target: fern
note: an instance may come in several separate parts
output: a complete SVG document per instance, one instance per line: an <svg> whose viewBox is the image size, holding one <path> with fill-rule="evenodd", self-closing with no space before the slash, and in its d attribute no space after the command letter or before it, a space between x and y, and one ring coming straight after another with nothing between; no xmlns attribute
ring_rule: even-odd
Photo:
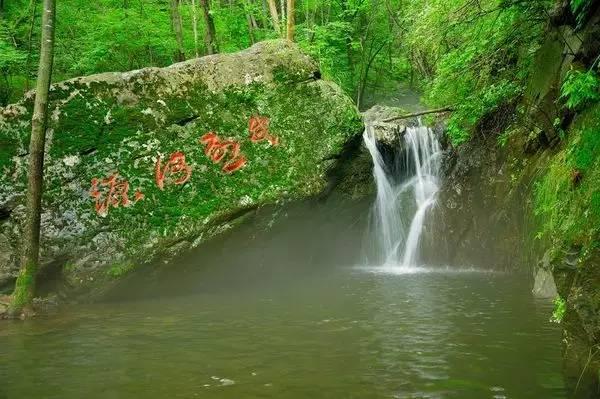
<svg viewBox="0 0 600 399"><path fill-rule="evenodd" d="M595 72L592 70L585 72L574 70L569 71L561 88L561 98L566 101L566 106L570 109L580 109L597 101L600 100L600 80Z"/></svg>

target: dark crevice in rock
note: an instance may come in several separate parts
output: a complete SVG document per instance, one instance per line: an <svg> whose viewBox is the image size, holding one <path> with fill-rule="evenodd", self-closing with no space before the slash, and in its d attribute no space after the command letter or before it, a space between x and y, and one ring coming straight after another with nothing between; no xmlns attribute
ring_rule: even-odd
<svg viewBox="0 0 600 399"><path fill-rule="evenodd" d="M360 154L362 150L362 133L353 136L345 143L340 153L334 155L324 160L333 160L334 162L328 169L326 173L327 179L327 186L319 196L318 199L321 201L327 199L334 191L338 187L346 180L353 179L357 177L353 167L356 166L356 161L360 158ZM367 169L369 175L370 177L370 162Z"/></svg>
<svg viewBox="0 0 600 399"><path fill-rule="evenodd" d="M311 73L308 78L303 80L297 81L290 81L289 83L297 84L301 83L305 83L312 82L322 79L322 76L320 71L315 71Z"/></svg>
<svg viewBox="0 0 600 399"><path fill-rule="evenodd" d="M16 281L16 277L14 278L8 279L3 281L0 285L0 295L9 295L13 292Z"/></svg>
<svg viewBox="0 0 600 399"><path fill-rule="evenodd" d="M80 154L80 155L85 156L94 154L97 150L95 147L92 147L81 151Z"/></svg>
<svg viewBox="0 0 600 399"><path fill-rule="evenodd" d="M196 120L201 116L198 115L194 115L187 117L177 121L175 121L175 124L179 126L184 126Z"/></svg>
<svg viewBox="0 0 600 399"><path fill-rule="evenodd" d="M217 225L235 220L251 212L256 210L259 206L258 204L254 204L243 208L237 209L231 212L216 217L213 223Z"/></svg>
<svg viewBox="0 0 600 399"><path fill-rule="evenodd" d="M51 262L42 265L36 278L38 288L36 294L43 297L53 292L57 292L59 287L64 283L63 280L62 270L64 265L67 261L66 257L54 258Z"/></svg>
<svg viewBox="0 0 600 399"><path fill-rule="evenodd" d="M12 211L12 209L8 209L10 208L4 206L0 206L0 221L3 221L9 219L11 215Z"/></svg>

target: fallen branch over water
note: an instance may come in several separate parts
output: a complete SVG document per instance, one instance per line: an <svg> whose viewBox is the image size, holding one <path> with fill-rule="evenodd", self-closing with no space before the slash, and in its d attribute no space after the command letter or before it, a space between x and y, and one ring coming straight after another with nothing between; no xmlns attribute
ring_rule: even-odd
<svg viewBox="0 0 600 399"><path fill-rule="evenodd" d="M391 122L396 120L405 119L416 117L428 114L439 113L449 112L453 111L453 109L449 107L445 107L443 108L430 110L413 113L401 116L394 117L383 120L383 122Z"/></svg>

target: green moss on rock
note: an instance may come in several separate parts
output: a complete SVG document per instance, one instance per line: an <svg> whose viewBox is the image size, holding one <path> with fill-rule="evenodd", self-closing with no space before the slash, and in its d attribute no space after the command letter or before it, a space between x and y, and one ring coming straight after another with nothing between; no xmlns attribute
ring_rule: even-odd
<svg viewBox="0 0 600 399"><path fill-rule="evenodd" d="M315 79L316 63L287 41L262 42L243 52L196 59L161 69L151 68L124 73L110 73L75 79L53 85L51 92L49 129L45 173L43 244L42 259L68 258L72 266L64 269L68 280L84 285L110 275L118 278L126 268L110 266L140 264L177 253L223 230L223 215L235 215L241 211L286 198L299 199L319 193L326 186L326 172L347 141L362 130L362 121L352 102L334 84ZM15 230L24 214L18 198L25 190L27 157L22 157L29 138L31 93L20 103L0 110L0 189L0 206L11 202L12 216L1 232ZM215 132L222 138L239 142L248 165L235 173L227 174L207 157L199 138L207 132ZM92 179L103 179L115 175L129 183L129 206L110 207L104 218L96 214L90 193ZM167 181L162 191L155 182L155 166L160 156L162 166L174 152L183 152L192 172L189 180L180 186ZM249 139L248 122L255 115L269 117L271 133L279 138L279 145L273 146L266 141L255 143ZM143 194L143 199L135 200L136 190Z"/></svg>

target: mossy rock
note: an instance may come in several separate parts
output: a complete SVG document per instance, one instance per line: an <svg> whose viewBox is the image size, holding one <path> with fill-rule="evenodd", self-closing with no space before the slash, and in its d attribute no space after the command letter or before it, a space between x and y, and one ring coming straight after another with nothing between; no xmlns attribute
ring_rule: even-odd
<svg viewBox="0 0 600 399"><path fill-rule="evenodd" d="M226 229L229 221L256 207L286 199L301 199L320 193L326 185L327 172L347 141L362 131L362 120L352 101L334 84L320 79L316 63L288 41L266 41L241 52L194 59L165 68L150 68L123 73L109 73L77 78L51 86L46 154L42 252L43 262L65 259L69 266L63 270L67 281L85 284L115 276L108 269L116 264L137 265L179 253ZM19 227L25 213L23 202L26 185L27 151L34 94L29 92L20 102L0 109L0 209L9 216L0 221L0 233L9 238L10 247L1 250L18 253ZM0 265L0 275L13 275L16 256L6 256L7 261ZM213 131L220 141L209 150L205 134ZM268 123L268 130L253 129L252 140L249 123L251 119L259 125ZM229 173L225 165L242 168Z"/></svg>

